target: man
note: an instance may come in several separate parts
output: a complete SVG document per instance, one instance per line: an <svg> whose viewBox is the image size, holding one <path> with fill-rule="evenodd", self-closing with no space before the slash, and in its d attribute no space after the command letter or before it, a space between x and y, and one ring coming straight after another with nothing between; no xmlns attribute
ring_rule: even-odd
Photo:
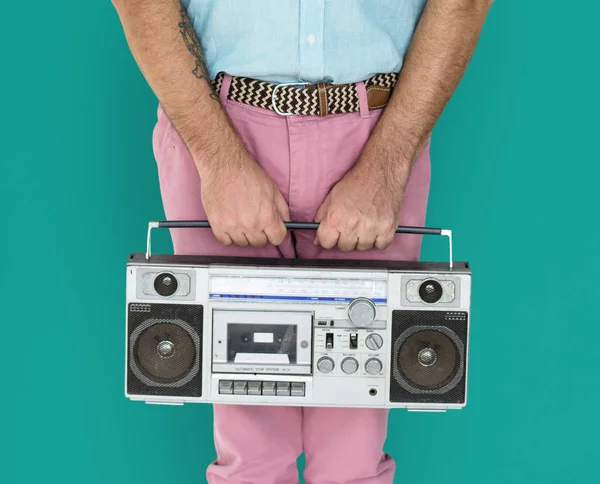
<svg viewBox="0 0 600 484"><path fill-rule="evenodd" d="M419 257L421 238L413 235L393 236L396 225L424 225L429 187L429 134L460 80L473 53L492 0L198 0L113 0L135 59L161 103L153 140L166 216L173 219L209 219L213 232L181 229L171 232L176 253L315 258L369 258L414 260ZM306 456L305 480L309 483L393 483L395 461L382 451L386 435L387 411L371 409L303 408L219 405L214 407L216 459L208 468L209 483L298 483L296 459L303 451ZM316 235L301 231L286 233L284 220L321 222Z"/></svg>

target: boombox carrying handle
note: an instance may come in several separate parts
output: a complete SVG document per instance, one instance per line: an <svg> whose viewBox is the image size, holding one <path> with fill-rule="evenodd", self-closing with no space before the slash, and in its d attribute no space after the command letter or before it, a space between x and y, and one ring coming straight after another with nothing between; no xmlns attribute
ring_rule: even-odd
<svg viewBox="0 0 600 484"><path fill-rule="evenodd" d="M151 231L155 228L210 228L210 223L207 221L154 221L149 223L147 237L147 244L146 259L149 260L151 256ZM452 230L433 228L402 226L397 226L396 233L414 234L421 235L439 235L448 237L449 245L449 258L450 270L453 266ZM288 230L317 230L320 223L302 222L285 222L285 225Z"/></svg>

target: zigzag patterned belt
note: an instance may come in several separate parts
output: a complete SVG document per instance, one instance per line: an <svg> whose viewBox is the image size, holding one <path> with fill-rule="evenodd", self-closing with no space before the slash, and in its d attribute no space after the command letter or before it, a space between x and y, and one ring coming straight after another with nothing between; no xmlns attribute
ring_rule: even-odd
<svg viewBox="0 0 600 484"><path fill-rule="evenodd" d="M359 97L357 84L343 84L333 85L321 83L315 85L287 84L275 84L244 77L233 77L227 97L228 99L259 108L271 110L283 115L310 116L325 116L329 114L338 114L356 112L360 111ZM367 102L369 109L379 109L385 107L390 97L397 80L398 73L377 74L364 82L367 93ZM213 82L216 92L219 93L224 79L224 73L219 73Z"/></svg>

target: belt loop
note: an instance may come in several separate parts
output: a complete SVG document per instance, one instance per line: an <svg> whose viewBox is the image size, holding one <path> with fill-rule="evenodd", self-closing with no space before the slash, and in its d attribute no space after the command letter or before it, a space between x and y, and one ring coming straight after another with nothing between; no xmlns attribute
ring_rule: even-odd
<svg viewBox="0 0 600 484"><path fill-rule="evenodd" d="M328 112L328 105L326 85L325 83L318 83L317 88L319 103L319 116L327 116Z"/></svg>
<svg viewBox="0 0 600 484"><path fill-rule="evenodd" d="M225 105L230 87L232 82L232 78L229 74L224 74L224 76L219 94L219 98L222 105Z"/></svg>
<svg viewBox="0 0 600 484"><path fill-rule="evenodd" d="M356 83L360 108L360 112L361 118L365 118L369 116L369 109L366 89L365 84L363 81Z"/></svg>

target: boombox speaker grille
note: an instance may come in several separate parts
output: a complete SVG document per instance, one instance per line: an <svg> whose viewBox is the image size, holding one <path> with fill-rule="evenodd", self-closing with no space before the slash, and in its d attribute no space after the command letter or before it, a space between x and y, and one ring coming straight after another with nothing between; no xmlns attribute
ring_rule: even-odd
<svg viewBox="0 0 600 484"><path fill-rule="evenodd" d="M131 303L128 308L128 320L127 391L131 395L188 396L197 397L202 395L202 349L203 305L192 305Z"/></svg>
<svg viewBox="0 0 600 484"><path fill-rule="evenodd" d="M467 312L424 311L418 310L411 311L395 310L392 314L392 334L390 392L390 401L400 403L464 403L466 386L467 330Z"/></svg>

